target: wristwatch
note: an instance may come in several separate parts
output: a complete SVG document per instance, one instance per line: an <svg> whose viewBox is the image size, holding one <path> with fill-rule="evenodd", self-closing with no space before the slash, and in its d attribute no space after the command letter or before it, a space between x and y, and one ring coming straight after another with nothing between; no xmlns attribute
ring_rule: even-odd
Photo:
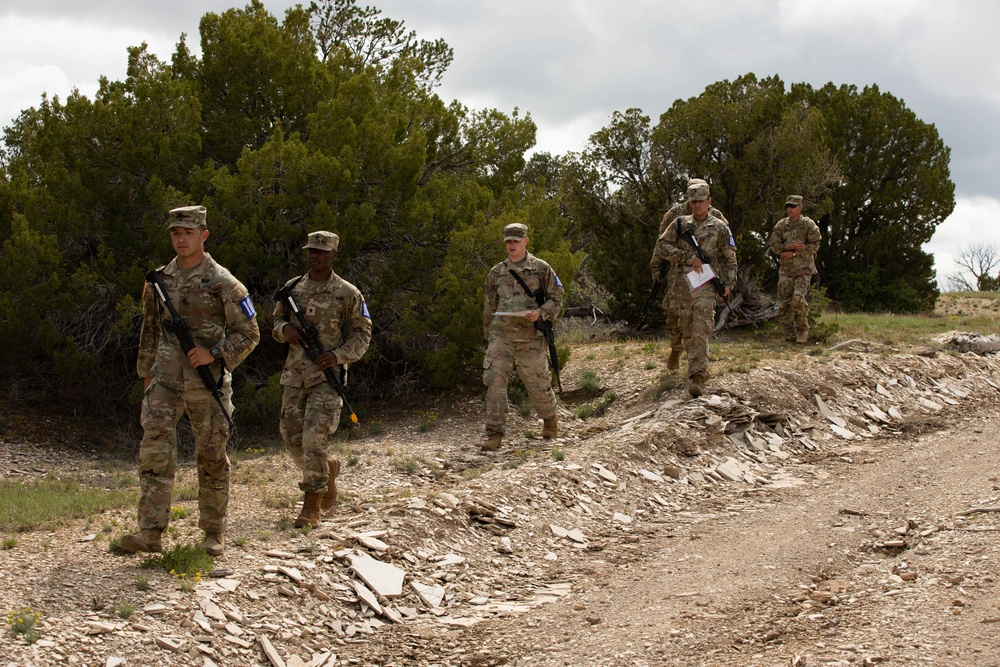
<svg viewBox="0 0 1000 667"><path fill-rule="evenodd" d="M219 360L223 358L223 354L218 346L213 346L209 350L214 360Z"/></svg>

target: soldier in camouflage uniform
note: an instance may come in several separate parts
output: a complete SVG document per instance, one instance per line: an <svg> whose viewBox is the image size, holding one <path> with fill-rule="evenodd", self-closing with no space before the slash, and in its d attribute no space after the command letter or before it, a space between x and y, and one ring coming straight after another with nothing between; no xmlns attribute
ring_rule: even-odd
<svg viewBox="0 0 1000 667"><path fill-rule="evenodd" d="M340 469L340 461L327 455L328 439L338 428L343 400L325 377L324 368L338 372L340 367L360 360L367 350L371 339L372 324L365 300L358 289L333 272L332 267L339 245L339 237L331 232L319 231L309 234L306 245L309 273L286 283L296 303L307 321L316 328L324 353L312 362L303 346L303 338L284 301L277 301L274 311L273 339L291 344L280 380L283 390L280 430L285 446L303 475L299 487L304 493L303 505L294 527L316 526L320 521L321 510L329 510L337 499L336 478Z"/></svg>
<svg viewBox="0 0 1000 667"><path fill-rule="evenodd" d="M484 383L487 387L486 422L486 438L481 447L485 451L498 450L505 432L508 381L512 370L516 370L526 389L531 405L543 420L542 437L551 438L559 434L555 396L551 386L551 373L544 335L533 326L536 321L553 321L561 309L564 288L549 264L527 252L526 247L529 240L527 227L519 222L505 226L504 240L508 258L492 268L486 279L484 290L483 326L488 345L484 361ZM515 272L533 293L540 288L544 291L544 303L540 307L533 296L527 293L514 276Z"/></svg>
<svg viewBox="0 0 1000 667"><path fill-rule="evenodd" d="M662 304L664 310L666 314L666 329L670 342L671 352L667 362L668 371L678 369L681 352L684 348L680 323L680 314L681 304L671 299L671 295L674 290L672 286L678 278L683 280L683 268L672 267L666 272L667 283ZM689 203L685 195L685 200L672 206L664 215L661 221L657 238L662 235L671 222L682 215L692 215ZM660 282L660 271L664 260L657 256L655 244L650 265L654 282ZM716 207L710 206L708 214L729 224L724 215ZM698 184L708 184L704 179L695 178L689 180L688 187Z"/></svg>
<svg viewBox="0 0 1000 667"><path fill-rule="evenodd" d="M663 260L669 261L678 272L672 283L671 305L678 303L683 341L688 354L689 393L695 397L702 395L708 376L708 339L713 330L715 306L718 293L709 281L692 292L687 273L702 274L703 265L694 248L684 236L685 231L692 231L705 255L710 259L712 267L725 289L727 298L735 282L737 265L734 242L727 223L708 214L711 201L708 184L700 183L688 187L688 201L693 214L679 217L670 223L658 240L655 254Z"/></svg>
<svg viewBox="0 0 1000 667"><path fill-rule="evenodd" d="M815 258L821 239L820 230L813 220L801 214L803 199L801 195L789 195L785 205L787 216L779 221L773 230L768 243L770 251L780 256L778 291L779 305L778 321L783 328L786 340L805 345L808 341L809 329L807 297L812 276L816 273Z"/></svg>
<svg viewBox="0 0 1000 667"><path fill-rule="evenodd" d="M176 425L185 412L190 420L195 441L199 489L199 527L205 531L204 547L209 554L217 556L223 553L229 495L230 465L226 450L230 432L228 423L210 391L204 385L195 368L207 364L218 379L227 410L232 413L230 374L225 371L234 369L258 345L259 337L256 313L246 288L226 269L215 262L203 249L208 235L205 207L189 206L169 211L168 228L176 257L160 271L168 295L179 314L190 328L196 347L185 356L176 335L165 330L164 320L169 317L149 283L145 286L142 299L143 324L141 329L137 370L145 386L141 418L144 435L139 452L140 496L138 512L139 532L122 537L121 547L132 552L161 552L161 534L168 524L173 481L176 467Z"/></svg>

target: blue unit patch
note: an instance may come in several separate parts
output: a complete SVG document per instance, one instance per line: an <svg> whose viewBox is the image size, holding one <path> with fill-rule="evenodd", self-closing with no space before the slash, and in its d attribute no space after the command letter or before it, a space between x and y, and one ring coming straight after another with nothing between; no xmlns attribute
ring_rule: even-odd
<svg viewBox="0 0 1000 667"><path fill-rule="evenodd" d="M370 316L369 311L367 307L367 304L364 300L362 303L362 315L364 318L371 319Z"/></svg>
<svg viewBox="0 0 1000 667"><path fill-rule="evenodd" d="M736 246L734 238L730 229L729 238L729 245L733 247L735 247Z"/></svg>
<svg viewBox="0 0 1000 667"><path fill-rule="evenodd" d="M557 286L561 287L563 286L558 276L559 275L555 275L555 279Z"/></svg>
<svg viewBox="0 0 1000 667"><path fill-rule="evenodd" d="M248 319L253 319L257 314L253 304L250 296L248 295L242 300L241 300L239 305Z"/></svg>

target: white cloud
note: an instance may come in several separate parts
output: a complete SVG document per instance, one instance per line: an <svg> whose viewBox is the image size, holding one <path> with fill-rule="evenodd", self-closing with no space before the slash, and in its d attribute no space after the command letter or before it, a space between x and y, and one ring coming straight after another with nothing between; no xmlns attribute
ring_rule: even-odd
<svg viewBox="0 0 1000 667"><path fill-rule="evenodd" d="M934 255L938 282L940 289L947 289L947 276L960 272L954 261L962 250L976 243L996 244L1000 247L1000 199L983 196L976 197L957 197L955 211L937 229L930 242L924 246L924 250Z"/></svg>

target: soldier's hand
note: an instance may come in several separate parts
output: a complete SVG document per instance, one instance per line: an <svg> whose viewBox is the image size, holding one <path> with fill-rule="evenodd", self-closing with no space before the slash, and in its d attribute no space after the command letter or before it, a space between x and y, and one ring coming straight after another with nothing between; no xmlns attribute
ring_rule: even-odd
<svg viewBox="0 0 1000 667"><path fill-rule="evenodd" d="M196 368L202 365L206 365L211 364L214 360L214 358L209 350L201 346L196 346L187 353L187 357L192 366Z"/></svg>
<svg viewBox="0 0 1000 667"><path fill-rule="evenodd" d="M695 272L699 274L702 273L703 264L699 257L694 257L692 260L691 265Z"/></svg>
<svg viewBox="0 0 1000 667"><path fill-rule="evenodd" d="M789 259L795 256L795 252L788 250L786 250L780 254L780 258L783 260Z"/></svg>
<svg viewBox="0 0 1000 667"><path fill-rule="evenodd" d="M286 324L282 329L282 334L287 342L292 345L303 346L304 340L300 332L291 324Z"/></svg>
<svg viewBox="0 0 1000 667"><path fill-rule="evenodd" d="M315 359L315 363L322 369L333 368L339 364L335 353L331 352L326 352Z"/></svg>
<svg viewBox="0 0 1000 667"><path fill-rule="evenodd" d="M143 378L143 382L144 392L148 390L149 385L151 384L151 379L153 378L146 377L148 378Z"/></svg>
<svg viewBox="0 0 1000 667"><path fill-rule="evenodd" d="M535 310L529 310L524 318L533 323L540 319L540 315L539 311Z"/></svg>
<svg viewBox="0 0 1000 667"><path fill-rule="evenodd" d="M661 282L659 275L654 275L653 277L653 281L654 283L658 283Z"/></svg>
<svg viewBox="0 0 1000 667"><path fill-rule="evenodd" d="M802 252L806 245L802 242L797 242L795 243L787 244L784 249L797 252Z"/></svg>

